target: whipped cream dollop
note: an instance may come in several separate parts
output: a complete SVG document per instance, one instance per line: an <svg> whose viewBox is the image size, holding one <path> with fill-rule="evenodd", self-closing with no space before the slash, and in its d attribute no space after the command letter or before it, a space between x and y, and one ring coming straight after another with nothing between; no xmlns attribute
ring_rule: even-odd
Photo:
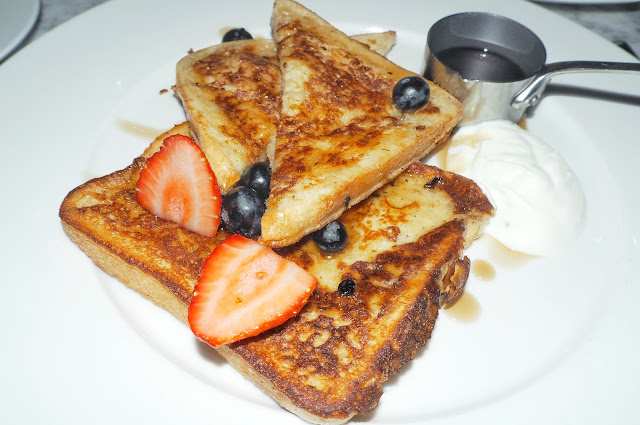
<svg viewBox="0 0 640 425"><path fill-rule="evenodd" d="M461 127L454 134L447 152L444 168L472 179L488 194L497 210L483 231L512 250L531 255L547 256L561 251L579 235L583 224L585 203L583 191L576 177L560 154L528 131L509 121L495 120Z"/></svg>

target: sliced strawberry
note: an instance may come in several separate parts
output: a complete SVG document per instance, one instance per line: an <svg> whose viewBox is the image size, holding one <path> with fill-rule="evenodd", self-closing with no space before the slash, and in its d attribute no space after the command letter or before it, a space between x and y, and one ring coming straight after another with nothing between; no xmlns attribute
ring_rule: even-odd
<svg viewBox="0 0 640 425"><path fill-rule="evenodd" d="M188 137L181 135L173 135L166 138L160 150L147 160L146 167L141 171L137 186L136 197L141 206L161 218L175 222L190 230L209 237L214 236L218 229L220 219L221 197L215 176L201 148Z"/></svg>
<svg viewBox="0 0 640 425"><path fill-rule="evenodd" d="M272 250L238 234L234 234L223 241L205 261L188 310L188 320L194 335L214 347L256 335L266 330L281 324L299 312L308 300L317 283L315 277L301 267L277 254Z"/></svg>

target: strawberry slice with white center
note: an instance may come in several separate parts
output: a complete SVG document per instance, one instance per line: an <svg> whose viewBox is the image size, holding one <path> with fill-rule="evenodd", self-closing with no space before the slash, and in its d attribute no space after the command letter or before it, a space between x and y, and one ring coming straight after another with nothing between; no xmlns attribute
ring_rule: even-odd
<svg viewBox="0 0 640 425"><path fill-rule="evenodd" d="M200 339L215 347L240 340L252 336L279 325L298 313L307 302L317 283L316 278L304 269L251 239L234 234L217 246L204 263L188 311L188 320L194 334Z"/></svg>
<svg viewBox="0 0 640 425"><path fill-rule="evenodd" d="M142 207L159 217L177 223L190 230L212 238L217 232L220 220L221 198L217 181L203 151L193 140L183 135L173 135L166 138L160 150L147 160L146 166L141 172L137 184L136 199Z"/></svg>

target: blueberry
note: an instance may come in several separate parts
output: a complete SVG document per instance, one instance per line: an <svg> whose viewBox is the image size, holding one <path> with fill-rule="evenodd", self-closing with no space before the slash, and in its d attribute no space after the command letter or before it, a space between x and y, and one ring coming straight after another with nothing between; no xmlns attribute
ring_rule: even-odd
<svg viewBox="0 0 640 425"><path fill-rule="evenodd" d="M223 35L222 42L226 42L240 40L253 39L253 36L247 31L243 28L235 28L229 30Z"/></svg>
<svg viewBox="0 0 640 425"><path fill-rule="evenodd" d="M442 178L438 176L436 176L429 182L424 185L425 188L429 188L430 189L435 187L437 183L441 182L442 180Z"/></svg>
<svg viewBox="0 0 640 425"><path fill-rule="evenodd" d="M355 293L355 289L356 285L354 280L350 279L346 279L342 280L338 287L338 291L340 295L349 296L353 295Z"/></svg>
<svg viewBox="0 0 640 425"><path fill-rule="evenodd" d="M243 173L240 181L242 185L249 187L255 190L265 201L269 194L271 174L271 168L267 162L259 162L247 167Z"/></svg>
<svg viewBox="0 0 640 425"><path fill-rule="evenodd" d="M313 239L319 249L326 253L336 253L344 249L347 243L347 232L345 227L338 221L333 221L321 229L313 233Z"/></svg>
<svg viewBox="0 0 640 425"><path fill-rule="evenodd" d="M261 232L261 219L265 209L265 205L264 200L260 197L256 191L248 187L240 186L231 189L223 198L222 203L221 220L224 227L231 234L236 233L249 238L253 238L259 236Z"/></svg>
<svg viewBox="0 0 640 425"><path fill-rule="evenodd" d="M430 88L426 81L420 77L416 76L410 76L402 79L397 82L393 90L393 100L396 106L402 110L407 111L414 111L420 108L426 104L430 95Z"/></svg>

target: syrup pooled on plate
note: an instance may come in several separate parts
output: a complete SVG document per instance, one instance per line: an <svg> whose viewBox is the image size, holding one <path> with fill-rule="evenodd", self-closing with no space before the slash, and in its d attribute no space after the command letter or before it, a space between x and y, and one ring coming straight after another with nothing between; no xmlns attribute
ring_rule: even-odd
<svg viewBox="0 0 640 425"><path fill-rule="evenodd" d="M463 79L497 82L506 82L522 80L526 77L525 72L513 61L501 55L482 49L463 47L455 47L443 50L438 56L438 59L449 68L458 72Z"/></svg>
<svg viewBox="0 0 640 425"><path fill-rule="evenodd" d="M460 297L444 308L447 315L456 321L468 323L476 320L480 314L480 304L475 297L465 290Z"/></svg>
<svg viewBox="0 0 640 425"><path fill-rule="evenodd" d="M471 273L477 278L483 281L487 281L491 280L495 277L496 273L495 269L492 264L487 261L478 259L479 260L474 260L471 264Z"/></svg>

